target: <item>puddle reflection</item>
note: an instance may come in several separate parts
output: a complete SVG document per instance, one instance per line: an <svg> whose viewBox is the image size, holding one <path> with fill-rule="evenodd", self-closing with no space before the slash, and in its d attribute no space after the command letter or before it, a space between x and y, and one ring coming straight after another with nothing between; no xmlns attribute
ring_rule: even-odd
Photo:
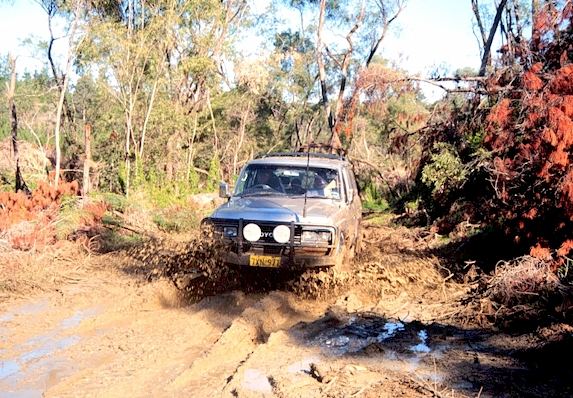
<svg viewBox="0 0 573 398"><path fill-rule="evenodd" d="M105 312L101 306L95 306L84 310L78 311L73 315L57 324L54 330L30 337L27 341L11 349L12 357L0 359L0 396L14 398L29 398L42 397L50 378L55 372L64 372L72 366L67 359L55 356L60 352L76 344L81 341L81 336L74 334L67 336L61 336L65 331L78 326L84 320ZM7 322L22 314L33 314L45 311L49 300L45 299L37 303L24 305L2 316L0 322ZM2 350L2 356L10 353L6 350ZM5 327L4 330L9 331L9 327Z"/></svg>
<svg viewBox="0 0 573 398"><path fill-rule="evenodd" d="M48 302L49 302L48 298L45 298L40 301L35 303L26 303L7 313L2 315L0 318L0 323L4 323L13 320L15 316L25 315L30 314L35 314L46 310Z"/></svg>

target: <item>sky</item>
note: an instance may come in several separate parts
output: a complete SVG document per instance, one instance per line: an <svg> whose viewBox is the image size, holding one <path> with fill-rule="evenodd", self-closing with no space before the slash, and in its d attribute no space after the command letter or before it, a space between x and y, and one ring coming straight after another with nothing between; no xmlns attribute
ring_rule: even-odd
<svg viewBox="0 0 573 398"><path fill-rule="evenodd" d="M385 58L397 60L402 68L413 74L419 73L426 78L432 70L441 65L449 70L452 75L458 68L469 67L479 70L480 60L478 43L472 29L472 13L470 0L408 0L406 8L397 19L400 27L398 36L393 32L383 41L381 55ZM29 71L42 65L32 59L29 51L20 45L21 41L31 35L47 38L48 31L47 18L41 7L32 0L0 0L0 55L11 53L18 56L17 65L19 73L25 69ZM442 94L442 90L425 87L427 97L434 98ZM64 49L68 41L62 38L61 44Z"/></svg>
<svg viewBox="0 0 573 398"><path fill-rule="evenodd" d="M398 36L389 37L383 43L383 53L387 58L391 53L394 57L401 52L408 56L404 63L408 71L412 73L424 72L436 65L444 63L453 67L452 72L460 68L468 66L478 69L480 62L478 43L472 29L473 14L470 0L410 0L405 8L396 21L402 26Z"/></svg>

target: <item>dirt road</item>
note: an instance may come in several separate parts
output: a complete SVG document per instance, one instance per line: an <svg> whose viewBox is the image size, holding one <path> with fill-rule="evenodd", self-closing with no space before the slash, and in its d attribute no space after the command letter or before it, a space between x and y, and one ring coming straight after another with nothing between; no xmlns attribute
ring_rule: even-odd
<svg viewBox="0 0 573 398"><path fill-rule="evenodd" d="M520 334L503 333L484 321L474 305L468 305L472 285L455 283L442 274L438 258L406 250L407 243L394 241L382 229L370 233L367 252L358 259L352 275L301 278L277 285L256 283L261 275L250 274L241 281L210 294L191 297L182 294L168 279L148 277L150 269L138 259L118 252L96 257L68 271L54 290L5 299L0 305L0 397L374 397L573 397L570 360L572 328L566 324L548 325ZM320 285L310 297L303 294L309 286Z"/></svg>

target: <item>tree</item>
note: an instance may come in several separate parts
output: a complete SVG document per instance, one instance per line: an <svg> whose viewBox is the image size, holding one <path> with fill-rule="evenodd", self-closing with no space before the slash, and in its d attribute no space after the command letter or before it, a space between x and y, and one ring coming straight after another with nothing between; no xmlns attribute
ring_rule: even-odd
<svg viewBox="0 0 573 398"><path fill-rule="evenodd" d="M497 8L493 23L489 33L488 39L484 43L482 59L481 64L479 71L479 76L485 76L486 67L490 58L491 45L492 45L494 37L500 22L507 0L501 0L497 7ZM474 7L474 12L478 8ZM479 16L477 18L480 22ZM483 36L483 28L482 31Z"/></svg>
<svg viewBox="0 0 573 398"><path fill-rule="evenodd" d="M223 67L228 48L229 36L237 27L246 8L246 3L241 0L231 0L223 2L211 0L198 0L193 2L181 1L160 1L149 4L145 3L127 4L127 15L118 14L114 8L111 13L105 8L95 9L91 15L93 25L89 39L83 48L80 61L84 68L91 68L106 76L113 76L112 80L116 85L110 92L124 110L125 130L124 146L126 177L126 188L129 192L132 159L142 164L150 127L170 136L159 140L165 144L177 142L176 136L192 134L170 129L187 125L186 120L189 114L202 111L209 98L226 79ZM174 119L166 120L153 114L157 100L162 102L162 111L169 107ZM163 127L155 124L162 120L166 123ZM216 137L214 128L211 136Z"/></svg>
<svg viewBox="0 0 573 398"><path fill-rule="evenodd" d="M347 90L350 62L355 62L358 67L365 67L369 65L386 35L390 26L404 9L405 0L398 0L390 2L380 1L367 2L362 0L358 6L353 2L344 3L338 8L327 10L326 0L321 0L317 33L317 60L319 67L319 76L321 87L322 98L331 131L329 146L337 150L343 149L340 137L342 130L342 114L351 119L355 111L359 94L356 89L352 95L356 99L351 101L344 101ZM340 26L348 26L345 37L346 46L341 46L339 51L323 42L323 30L326 17L332 15L331 20L336 23L345 22ZM325 56L337 66L338 81L337 96L333 112L329 103L326 74L324 66ZM361 27L366 33L367 41L361 35ZM360 54L365 52L366 56L364 60L360 61ZM354 48L361 44L364 48ZM345 14L337 15L341 11Z"/></svg>
<svg viewBox="0 0 573 398"><path fill-rule="evenodd" d="M355 114L358 103L346 99L355 94L357 98L361 95L354 90L360 69L368 66L379 50L381 44L406 4L405 0L382 1L374 0L352 0L337 2L322 0L320 2L304 1L290 3L299 10L301 23L298 32L306 39L310 38L308 27L313 27L316 40L312 40L314 44L318 97L324 111L324 124L329 130L329 145L336 150L347 150L352 136L343 137L348 140L343 144L341 140L341 132L344 136L343 119ZM325 36L326 31L336 34ZM310 20L305 26L305 17Z"/></svg>
<svg viewBox="0 0 573 398"><path fill-rule="evenodd" d="M483 82L483 90L456 104L449 103L442 113L447 116L443 123L433 125L426 135L426 149L429 154L432 148L449 148L449 160L444 156L435 156L433 160L422 161L421 170L426 170L426 177L437 170L437 161L456 164L458 175L465 175L463 179L450 179L445 190L434 191L427 203L433 206L432 216L442 219L442 233L448 233L453 225L443 220L453 219L455 209L463 208L465 218L480 222L505 236L519 252L553 260L554 268L564 263L573 246L570 233L573 217L573 161L570 155L573 143L573 56L569 51L573 34L573 8L567 3L548 2L534 3L534 30L538 30L528 43L521 43L529 52L503 52L499 62ZM519 43L515 37L508 42Z"/></svg>
<svg viewBox="0 0 573 398"><path fill-rule="evenodd" d="M83 8L84 4L82 0L76 0L74 6L73 12L74 16L71 26L71 30L69 35L68 52L63 82L61 83L60 92L60 96L57 108L56 123L54 135L55 135L56 161L54 184L57 189L59 181L61 158L60 135L60 130L62 118L69 80L70 70L72 62L74 58L74 43L76 31L79 23L81 9Z"/></svg>
<svg viewBox="0 0 573 398"><path fill-rule="evenodd" d="M15 102L14 100L16 81L16 59L10 56L11 72L10 83L8 89L8 98L11 121L12 147L14 152L15 170L15 191L17 192L20 190L28 191L28 188L22 177L20 166L20 160L18 148L18 120Z"/></svg>

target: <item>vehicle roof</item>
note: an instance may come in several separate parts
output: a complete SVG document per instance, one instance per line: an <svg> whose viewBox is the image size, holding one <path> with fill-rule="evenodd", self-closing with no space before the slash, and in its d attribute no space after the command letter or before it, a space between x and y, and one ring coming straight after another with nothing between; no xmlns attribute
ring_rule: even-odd
<svg viewBox="0 0 573 398"><path fill-rule="evenodd" d="M289 165L298 166L302 165L306 166L307 162L311 167L315 167L338 168L344 165L349 165L349 163L344 157L335 155L320 154L310 153L312 154L302 153L270 153L258 155L255 159L248 162L248 164L266 165L270 164L277 165Z"/></svg>

